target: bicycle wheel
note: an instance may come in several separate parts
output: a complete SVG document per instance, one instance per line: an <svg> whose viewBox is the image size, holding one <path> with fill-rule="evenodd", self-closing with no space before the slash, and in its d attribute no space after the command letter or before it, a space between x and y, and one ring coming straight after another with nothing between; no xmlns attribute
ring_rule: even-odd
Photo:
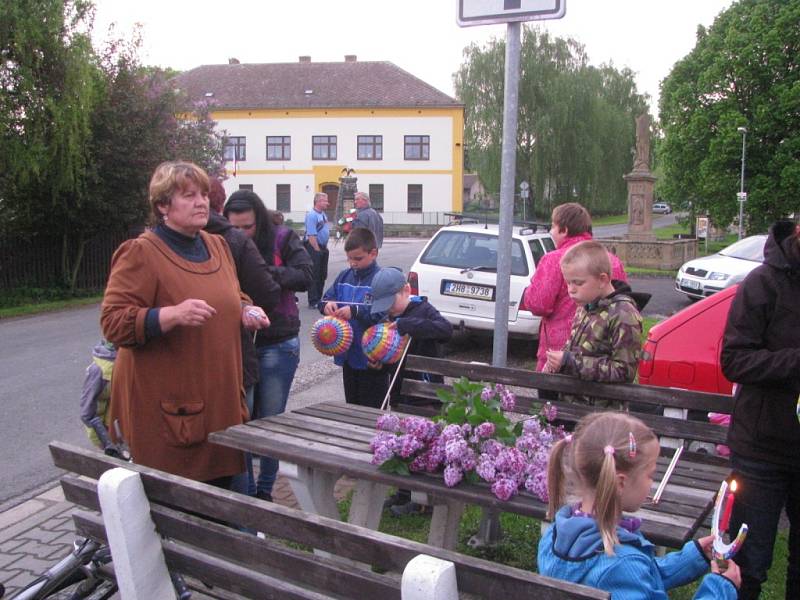
<svg viewBox="0 0 800 600"><path fill-rule="evenodd" d="M97 579L93 578L73 583L45 597L50 600L107 600L113 596L118 590L116 582L103 579Z"/></svg>

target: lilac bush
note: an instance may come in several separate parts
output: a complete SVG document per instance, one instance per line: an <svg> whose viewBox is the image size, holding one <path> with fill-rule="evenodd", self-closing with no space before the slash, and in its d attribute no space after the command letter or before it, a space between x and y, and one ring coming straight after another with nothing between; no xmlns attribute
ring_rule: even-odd
<svg viewBox="0 0 800 600"><path fill-rule="evenodd" d="M492 492L501 500L510 500L522 487L543 501L547 501L546 480L547 460L551 446L564 436L563 428L551 425L557 414L556 407L546 402L540 414L513 424L505 413L515 408L515 395L501 383L490 387L472 383L463 378L454 384L452 393L439 391L443 404L442 417L434 421L420 417L401 418L391 413L380 415L376 425L377 432L371 442L372 462L385 471L407 475L413 472L443 472L445 484L451 488L464 480L475 482L482 480L490 484Z"/></svg>

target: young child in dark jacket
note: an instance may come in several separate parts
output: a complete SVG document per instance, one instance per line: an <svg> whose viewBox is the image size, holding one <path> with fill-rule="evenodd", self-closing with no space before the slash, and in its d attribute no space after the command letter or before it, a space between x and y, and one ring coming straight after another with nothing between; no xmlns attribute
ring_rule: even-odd
<svg viewBox="0 0 800 600"><path fill-rule="evenodd" d="M387 313L391 328L395 328L402 335L409 335L411 339L408 354L430 357L440 357L439 344L449 341L452 335L452 326L426 298L413 295L404 275L399 269L390 267L381 269L375 276L372 283L373 295L372 314ZM430 403L430 400L401 395L400 390L403 379L412 379L440 383L444 382L442 376L407 370L401 363L391 391L391 402L394 406L401 400L408 404ZM411 501L410 490L399 490L384 503L395 516L424 511L423 507Z"/></svg>

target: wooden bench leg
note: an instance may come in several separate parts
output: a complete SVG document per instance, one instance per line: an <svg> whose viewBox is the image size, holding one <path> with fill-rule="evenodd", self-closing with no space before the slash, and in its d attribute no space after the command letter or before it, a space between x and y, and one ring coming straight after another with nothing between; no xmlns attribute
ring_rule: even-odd
<svg viewBox="0 0 800 600"><path fill-rule="evenodd" d="M476 548L497 544L502 538L502 530L499 518L499 511L488 508L483 509L478 533L471 537L468 542L469 547Z"/></svg>
<svg viewBox="0 0 800 600"><path fill-rule="evenodd" d="M443 503L434 498L434 505L428 540L429 544L447 549L454 550L457 544L460 521L464 510L464 503L450 500L448 500Z"/></svg>
<svg viewBox="0 0 800 600"><path fill-rule="evenodd" d="M457 586L455 565L451 562L432 557L421 553L408 562L402 576L401 585L401 600L457 600L459 596Z"/></svg>
<svg viewBox="0 0 800 600"><path fill-rule="evenodd" d="M374 530L378 530L383 509L383 505L389 486L363 480L356 481L350 509L349 518L350 523Z"/></svg>
<svg viewBox="0 0 800 600"><path fill-rule="evenodd" d="M340 516L334 495L334 487L339 477L330 473L281 461L280 473L288 478L293 491L302 510L338 520Z"/></svg>
<svg viewBox="0 0 800 600"><path fill-rule="evenodd" d="M113 566L121 596L127 600L151 600L155 598L175 598L175 592L165 562L160 539L150 515L150 506L138 473L122 468L115 468L105 472L98 481L98 494L104 523L113 557Z"/></svg>

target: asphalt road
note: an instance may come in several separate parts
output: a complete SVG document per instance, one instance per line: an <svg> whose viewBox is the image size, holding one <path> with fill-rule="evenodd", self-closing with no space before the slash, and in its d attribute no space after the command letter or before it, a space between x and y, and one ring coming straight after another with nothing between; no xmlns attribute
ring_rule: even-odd
<svg viewBox="0 0 800 600"><path fill-rule="evenodd" d="M0 424L0 455L3 467L0 471L0 512L36 493L58 476L58 470L53 467L47 451L47 443L55 439L81 445L89 445L79 420L78 406L84 371L90 360L90 351L100 338L97 304L80 308L35 316L0 320L0 405L5 406ZM672 289L672 280L658 279L637 279L632 281L634 289L652 293L653 297L644 314L671 315L689 302ZM328 359L315 351L310 343L309 330L318 314L307 308L305 295L301 295L301 365L297 376L314 379L315 366ZM426 240L395 240L387 238L379 256L379 263L385 266L397 266L407 272ZM342 244L332 248L329 282L346 265ZM595 236L622 235L625 226L596 227ZM529 347L511 345L510 352L529 352ZM659 217L658 224L664 226L663 220L675 217Z"/></svg>

